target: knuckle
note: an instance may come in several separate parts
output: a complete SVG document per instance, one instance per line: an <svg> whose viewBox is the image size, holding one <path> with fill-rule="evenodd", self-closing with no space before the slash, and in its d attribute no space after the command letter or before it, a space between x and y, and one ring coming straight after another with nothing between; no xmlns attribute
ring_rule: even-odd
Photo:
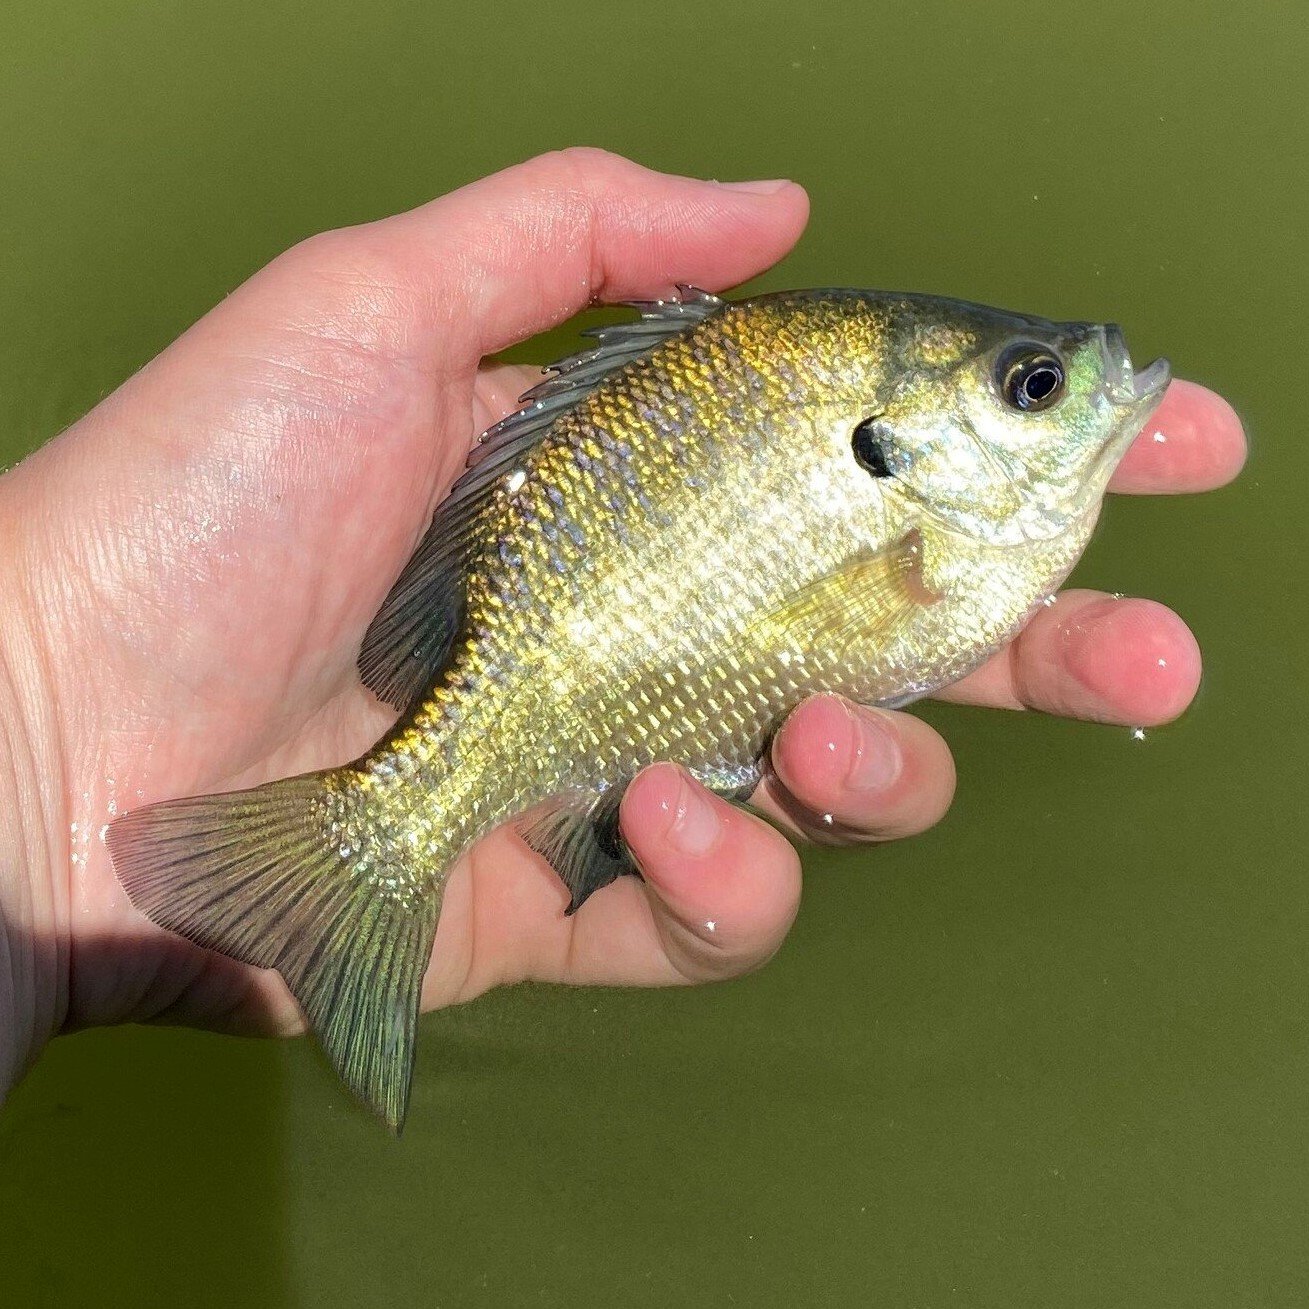
<svg viewBox="0 0 1309 1309"><path fill-rule="evenodd" d="M307 237L276 258L269 267L276 274L284 276L302 291L312 295L317 291L335 295L346 304L361 296L375 302L381 293L394 295L405 288L404 263L385 236L385 227L383 223L331 229Z"/></svg>
<svg viewBox="0 0 1309 1309"><path fill-rule="evenodd" d="M588 183L607 176L631 164L626 159L615 153L599 147L580 145L575 145L560 149L538 157L538 161L552 170L561 171L573 181Z"/></svg>

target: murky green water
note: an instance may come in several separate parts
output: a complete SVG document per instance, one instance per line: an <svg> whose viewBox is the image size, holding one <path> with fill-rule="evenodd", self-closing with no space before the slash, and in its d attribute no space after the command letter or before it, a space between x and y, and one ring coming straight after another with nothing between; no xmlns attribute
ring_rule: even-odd
<svg viewBox="0 0 1309 1309"><path fill-rule="evenodd" d="M224 4L3 5L0 51L0 464L81 413L264 260L305 233L402 208L544 147L589 141L680 172L801 178L815 200L811 234L767 286L846 283L936 290L1061 316L1120 319L1139 359L1167 351L1179 371L1220 387L1247 417L1255 454L1241 487L1198 500L1115 502L1079 576L1086 583L1164 598L1192 621L1209 658L1204 691L1185 722L1135 744L1126 731L941 707L923 710L956 747L962 782L953 815L926 838L869 853L809 857L805 907L787 949L762 975L718 989L672 994L518 989L426 1020L412 1121L397 1145L345 1101L311 1049L140 1029L87 1034L56 1043L0 1119L0 1296L13 1305L775 1304L1236 1306L1309 1303L1309 889L1306 871L1305 350L1308 15L1303 4L781 4L367 5L226 0Z"/></svg>

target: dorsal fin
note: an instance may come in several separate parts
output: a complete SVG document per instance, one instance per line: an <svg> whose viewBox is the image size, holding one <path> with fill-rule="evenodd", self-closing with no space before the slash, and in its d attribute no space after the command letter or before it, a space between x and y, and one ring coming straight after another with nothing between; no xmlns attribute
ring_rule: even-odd
<svg viewBox="0 0 1309 1309"><path fill-rule="evenodd" d="M720 311L725 301L690 286L678 285L679 300L630 303L641 314L639 320L587 330L598 343L547 368L551 375L520 397L521 408L487 430L472 449L466 469L436 511L429 528L364 635L358 663L363 682L383 700L404 711L425 693L443 668L463 621L465 572L471 557L482 544L479 529L480 511L523 456L544 438L554 421L615 372Z"/></svg>

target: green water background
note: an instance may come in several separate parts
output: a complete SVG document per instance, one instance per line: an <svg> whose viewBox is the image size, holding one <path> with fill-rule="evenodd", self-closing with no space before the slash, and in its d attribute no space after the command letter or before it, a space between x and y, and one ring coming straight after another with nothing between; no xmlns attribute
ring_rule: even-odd
<svg viewBox="0 0 1309 1309"><path fill-rule="evenodd" d="M932 834L875 851L807 856L804 910L783 954L757 977L681 994L519 988L425 1020L412 1121L397 1145L340 1094L309 1043L259 1044L153 1029L88 1033L56 1042L0 1118L0 1300L13 1305L529 1305L1284 1306L1309 1304L1309 1037L1306 1027L1305 345L1309 10L1303 3L728 3L383 4L227 0L223 3L0 4L0 464L10 462L83 412L254 269L306 233L395 211L537 151L574 142L606 145L658 167L725 178L790 175L809 186L815 219L799 250L759 285L853 284L933 290L1059 316L1121 320L1138 359L1167 352L1179 371L1222 389L1246 418L1255 454L1240 486L1201 499L1115 501L1078 575L1083 583L1163 598L1191 621L1208 655L1205 686L1186 720L1137 744L1125 730L937 706L922 709L953 743L961 776L957 806Z"/></svg>

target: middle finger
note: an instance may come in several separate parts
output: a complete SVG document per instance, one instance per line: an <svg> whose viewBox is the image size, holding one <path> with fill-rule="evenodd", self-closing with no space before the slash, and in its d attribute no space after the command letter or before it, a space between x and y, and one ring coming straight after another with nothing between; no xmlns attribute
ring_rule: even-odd
<svg viewBox="0 0 1309 1309"><path fill-rule="evenodd" d="M895 839L922 831L941 819L954 796L955 772L948 746L929 725L910 715L856 705L835 695L815 696L797 708L777 734L770 753L771 770L752 799L752 804L793 832L826 843Z"/></svg>

